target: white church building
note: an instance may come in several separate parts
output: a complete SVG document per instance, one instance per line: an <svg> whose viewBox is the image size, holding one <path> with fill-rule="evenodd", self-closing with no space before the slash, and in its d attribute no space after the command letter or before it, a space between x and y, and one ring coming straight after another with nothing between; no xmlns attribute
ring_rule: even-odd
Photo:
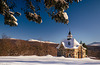
<svg viewBox="0 0 100 65"><path fill-rule="evenodd" d="M58 45L57 48L57 56L62 56L74 58L82 58L86 57L86 48L85 48L80 44L77 42L75 38L73 38L71 32L69 31L67 38L66 40L65 38L65 40L61 42L62 43Z"/></svg>

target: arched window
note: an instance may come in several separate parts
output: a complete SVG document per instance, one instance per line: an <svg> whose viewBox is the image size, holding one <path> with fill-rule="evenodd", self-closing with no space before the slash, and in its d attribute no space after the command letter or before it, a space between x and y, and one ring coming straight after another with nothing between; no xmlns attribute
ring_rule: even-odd
<svg viewBox="0 0 100 65"><path fill-rule="evenodd" d="M69 52L68 57L71 57L71 54Z"/></svg>
<svg viewBox="0 0 100 65"><path fill-rule="evenodd" d="M70 45L70 42L68 42L68 45Z"/></svg>

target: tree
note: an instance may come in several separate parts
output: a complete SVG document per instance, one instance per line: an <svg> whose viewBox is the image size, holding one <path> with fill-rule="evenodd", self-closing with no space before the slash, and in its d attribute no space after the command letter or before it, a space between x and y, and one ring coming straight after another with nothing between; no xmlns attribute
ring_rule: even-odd
<svg viewBox="0 0 100 65"><path fill-rule="evenodd" d="M80 44L85 48L86 48L86 56L88 52L87 49L88 49L86 44L81 41L80 40Z"/></svg>
<svg viewBox="0 0 100 65"><path fill-rule="evenodd" d="M80 44L82 44L82 41L80 41Z"/></svg>
<svg viewBox="0 0 100 65"><path fill-rule="evenodd" d="M86 44L81 41L80 40L80 45L81 43L83 47L87 48Z"/></svg>
<svg viewBox="0 0 100 65"><path fill-rule="evenodd" d="M73 4L71 3L75 2L79 3L78 2L82 0L19 0L20 1L24 2L22 1L24 1L25 5L25 7L24 8L20 8L24 13L26 17L29 21L32 21L40 24L41 22L42 24L42 20L40 15L39 12L41 9L39 5L41 2L42 4L46 10L46 11L48 14L48 15L52 17L52 20L53 18L56 22L65 23L63 24L68 24L69 22L67 13L65 12L63 12L69 8L69 4ZM0 0L0 14L4 16L4 24L12 26L17 26L18 25L16 17L18 17L22 14L18 12L13 9L18 8L16 6L16 2L17 0Z"/></svg>
<svg viewBox="0 0 100 65"><path fill-rule="evenodd" d="M82 46L85 48L86 48L86 56L88 52L87 49L88 49L86 45L86 44L81 41Z"/></svg>
<svg viewBox="0 0 100 65"><path fill-rule="evenodd" d="M3 33L2 35L2 39L6 39L10 38L10 37Z"/></svg>

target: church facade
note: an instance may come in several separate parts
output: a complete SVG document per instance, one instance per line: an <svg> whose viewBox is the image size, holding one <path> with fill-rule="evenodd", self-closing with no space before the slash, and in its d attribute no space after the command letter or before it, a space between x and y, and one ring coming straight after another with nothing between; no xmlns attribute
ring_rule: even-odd
<svg viewBox="0 0 100 65"><path fill-rule="evenodd" d="M65 38L65 40L61 42L62 43L58 45L57 48L57 56L61 56L73 58L82 58L86 57L86 48L85 48L80 44L75 40L77 39L72 38L72 35L70 31L69 32L67 38L66 40Z"/></svg>

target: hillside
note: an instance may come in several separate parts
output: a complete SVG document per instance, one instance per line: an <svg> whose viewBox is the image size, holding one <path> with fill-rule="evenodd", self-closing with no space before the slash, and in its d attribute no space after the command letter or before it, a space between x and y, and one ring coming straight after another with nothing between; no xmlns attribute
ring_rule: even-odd
<svg viewBox="0 0 100 65"><path fill-rule="evenodd" d="M91 57L95 57L100 59L100 42L94 42L87 45L88 52L88 56Z"/></svg>
<svg viewBox="0 0 100 65"><path fill-rule="evenodd" d="M58 44L54 43L45 42L31 41L16 39L0 39L0 56L13 56L26 55L36 55L41 56L50 54L51 55L56 56L57 54L57 52L56 48Z"/></svg>
<svg viewBox="0 0 100 65"><path fill-rule="evenodd" d="M100 42L94 42L87 45L91 46L100 46Z"/></svg>
<svg viewBox="0 0 100 65"><path fill-rule="evenodd" d="M93 46L87 45L87 49L88 51L87 55L90 57L95 57L100 59L100 46Z"/></svg>

